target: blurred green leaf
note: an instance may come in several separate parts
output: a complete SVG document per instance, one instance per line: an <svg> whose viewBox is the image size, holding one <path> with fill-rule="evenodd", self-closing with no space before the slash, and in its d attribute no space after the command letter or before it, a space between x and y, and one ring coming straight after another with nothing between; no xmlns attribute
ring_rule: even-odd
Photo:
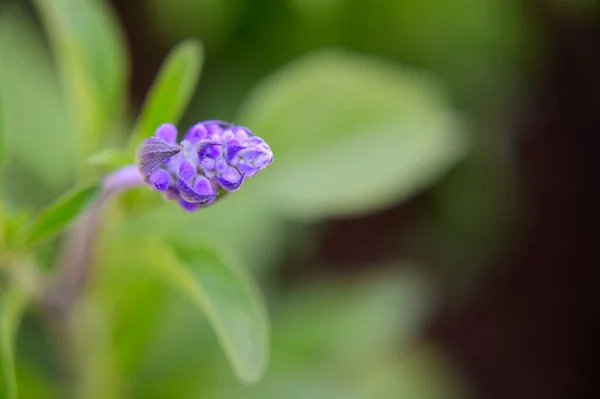
<svg viewBox="0 0 600 399"><path fill-rule="evenodd" d="M4 245L8 248L12 248L20 239L20 234L23 230L23 226L27 224L31 218L31 214L28 210L22 210L8 212L4 211L0 218L1 220L2 233L4 236L2 237Z"/></svg>
<svg viewBox="0 0 600 399"><path fill-rule="evenodd" d="M270 184L268 200L292 216L309 218L362 213L385 207L414 195L441 177L465 152L467 145L460 123L438 85L425 75L379 60L337 51L322 51L294 62L259 85L250 95L243 110L241 120L269 142L275 154L275 161L258 179Z"/></svg>
<svg viewBox="0 0 600 399"><path fill-rule="evenodd" d="M224 351L238 377L245 383L255 383L262 377L268 361L269 351L269 325L267 311L260 294L250 277L238 266L237 262L212 248L196 245L175 247L174 253L165 252L162 262L153 262L149 265L144 265L144 270L149 270L187 296L197 308L203 311L214 329Z"/></svg>
<svg viewBox="0 0 600 399"><path fill-rule="evenodd" d="M2 96L0 93L0 171L4 164L6 152L5 145L5 130L2 106Z"/></svg>
<svg viewBox="0 0 600 399"><path fill-rule="evenodd" d="M114 170L127 165L131 163L131 157L128 157L125 151L121 148L110 147L102 150L94 154L88 158L88 162L90 165L103 167L109 170Z"/></svg>
<svg viewBox="0 0 600 399"><path fill-rule="evenodd" d="M123 399L129 396L123 394L122 380L117 367L115 350L113 350L109 326L111 321L102 304L87 296L80 299L76 307L72 311L72 327L74 338L72 343L75 347L74 351L77 355L78 380L75 397L89 399Z"/></svg>
<svg viewBox="0 0 600 399"><path fill-rule="evenodd" d="M462 294L468 293L492 267L499 266L493 260L498 257L517 233L524 218L519 217L520 198L512 152L511 138L499 135L476 138L471 155L449 174L447 178L431 192L432 203L435 207L435 211L429 218L429 222L423 224L422 231L414 232L413 238L419 242L418 247L435 255L437 267L442 268L447 286L456 286Z"/></svg>
<svg viewBox="0 0 600 399"><path fill-rule="evenodd" d="M0 297L0 341L1 361L0 365L2 369L0 376L2 380L0 385L5 390L6 398L11 399L15 399L18 397L16 384L14 350L15 342L15 338L23 311L24 312L28 296L26 292L21 287L16 284L10 284L2 293Z"/></svg>
<svg viewBox="0 0 600 399"><path fill-rule="evenodd" d="M141 11L147 19L146 23L150 24L153 28L149 33L149 41L170 44L189 37L201 37L205 46L210 49L222 43L239 29L240 17L244 10L240 0L215 0L166 2L162 0L148 0L140 4Z"/></svg>
<svg viewBox="0 0 600 399"><path fill-rule="evenodd" d="M311 281L288 298L279 298L276 302L278 308L272 312L273 328L272 349L273 357L267 373L261 383L249 389L222 381L207 388L214 390L207 397L260 399L281 398L284 391L286 398L303 399L321 397L362 399L367 398L419 398L427 396L406 396L397 394L404 391L389 377L392 373L387 372L385 382L388 389L384 394L366 394L374 389L372 381L385 365L397 369L397 359L414 347L432 314L435 296L427 276L410 264L393 264L391 270L385 267L372 275L363 275L352 278ZM405 378L401 374L395 378Z"/></svg>
<svg viewBox="0 0 600 399"><path fill-rule="evenodd" d="M19 396L21 398L34 398L47 399L60 398L61 394L60 385L47 374L39 369L44 367L32 362L20 361L16 366L16 371Z"/></svg>
<svg viewBox="0 0 600 399"><path fill-rule="evenodd" d="M80 140L82 155L87 155L97 147L101 135L105 133L121 115L122 109L125 104L129 63L122 31L115 16L103 0L35 0L34 3L49 34L70 107L71 112Z"/></svg>
<svg viewBox="0 0 600 399"><path fill-rule="evenodd" d="M24 2L15 7L0 7L0 88L0 101L2 105L2 122L7 153L0 191L11 206L40 206L72 184L76 154L73 131L67 122L68 116L48 52L44 45L44 40L35 22L27 13Z"/></svg>
<svg viewBox="0 0 600 399"><path fill-rule="evenodd" d="M473 397L464 378L460 374L459 369L451 361L441 349L432 343L427 342L416 346L398 356L379 363L365 370L354 391L361 398L378 398L385 399L408 398L447 399L465 399Z"/></svg>
<svg viewBox="0 0 600 399"><path fill-rule="evenodd" d="M100 192L100 184L94 184L87 186L73 189L62 196L39 213L25 230L23 234L23 242L30 244L40 240L48 238L59 233L67 227L83 212L87 209L94 199Z"/></svg>
<svg viewBox="0 0 600 399"><path fill-rule="evenodd" d="M481 113L510 100L507 95L519 95L516 85L519 79L526 79L519 69L534 60L539 51L536 47L535 37L540 30L524 2L517 0L447 0L442 2L435 0L397 0L374 2L367 7L363 2L350 2L346 15L347 27L347 45L366 51L385 55L436 73L451 88L454 100L462 106Z"/></svg>
<svg viewBox="0 0 600 399"><path fill-rule="evenodd" d="M373 276L363 276L354 280L322 281L317 284L311 284L287 299L283 306L274 312L273 367L282 366L289 367L331 364L357 366L371 358L386 356L392 347L401 348L409 346L418 335L433 310L434 294L431 283L422 272L408 264L394 265L393 270L385 270Z"/></svg>
<svg viewBox="0 0 600 399"><path fill-rule="evenodd" d="M135 371L146 355L148 343L158 327L164 299L168 295L173 296L173 291L151 274L140 274L139 269L130 267L134 264L140 264L144 268L152 262L158 262L160 258L151 249L144 246L144 242L133 236L126 237L119 234L121 224L108 221L105 225L105 236L109 238L107 242L100 240L97 252L99 256L98 263L103 265L95 274L94 283L89 292L89 298L106 314L107 326L111 331L112 338L111 347L114 352L120 375L126 379ZM161 248L157 248L160 256Z"/></svg>
<svg viewBox="0 0 600 399"><path fill-rule="evenodd" d="M135 149L143 139L152 135L157 127L163 123L172 123L176 124L189 103L190 99L196 88L203 65L204 58L202 45L199 41L190 39L181 43L171 51L161 67L156 79L147 96L142 110L138 118L131 140L131 148Z"/></svg>
<svg viewBox="0 0 600 399"><path fill-rule="evenodd" d="M147 193L154 196L159 205L136 214L134 209L128 214L128 218L124 224L130 234L137 235L154 230L160 225L159 235L170 241L181 242L192 245L199 242L207 242L214 243L233 252L244 260L244 265L252 270L262 270L274 266L282 255L288 235L289 228L280 218L274 215L269 204L265 202L259 187L254 187L254 182L250 182L233 195L229 196L218 203L194 213L183 212L177 204L171 202L166 203L155 193Z"/></svg>

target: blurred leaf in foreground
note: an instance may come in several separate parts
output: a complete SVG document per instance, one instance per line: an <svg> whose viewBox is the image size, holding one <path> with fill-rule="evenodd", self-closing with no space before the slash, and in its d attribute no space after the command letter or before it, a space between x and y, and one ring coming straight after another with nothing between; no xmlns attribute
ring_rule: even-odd
<svg viewBox="0 0 600 399"><path fill-rule="evenodd" d="M410 379L412 363L402 355L411 351L432 314L435 297L430 281L417 269L405 264L392 266L401 270L384 270L373 275L352 279L340 279L308 284L289 298L281 299L273 314L273 359L265 378L260 384L250 389L221 381L213 386L213 394L225 398L271 399L283 397L297 399L307 399L317 397L355 399L421 397L399 395L407 390L395 383L399 379L406 383ZM394 371L382 373L385 364ZM378 375L384 373L386 378L377 379ZM406 371L398 365L405 365Z"/></svg>
<svg viewBox="0 0 600 399"><path fill-rule="evenodd" d="M123 107L126 103L126 95L129 64L123 34L115 17L104 1L100 0L34 0L49 35L62 78L75 127L80 139L80 150L82 156L88 155L97 148L101 134L106 134L122 114Z"/></svg>
<svg viewBox="0 0 600 399"><path fill-rule="evenodd" d="M199 242L210 242L230 250L243 259L245 266L253 270L263 270L274 265L283 253L288 230L288 226L272 212L268 203L264 201L260 188L253 183L229 196L216 205L192 214L183 211L178 207L168 203L164 203L142 213L130 216L124 225L130 234L142 234L161 225L159 235L171 241L193 245ZM253 178L258 180L261 176Z"/></svg>
<svg viewBox="0 0 600 399"><path fill-rule="evenodd" d="M431 284L422 273L403 264L403 269L399 271L389 271L355 281L337 281L326 283L312 284L285 301L285 305L278 310L274 317L274 363L284 364L288 367L293 365L328 364L346 365L360 363L361 359L386 355L391 347L401 347L409 345L418 335L426 320L430 317L434 302L434 294Z"/></svg>
<svg viewBox="0 0 600 399"><path fill-rule="evenodd" d="M2 108L2 100L1 102L2 96L0 92L0 171L4 165L5 155L6 150L5 147L5 134L4 129L5 131L4 122Z"/></svg>
<svg viewBox="0 0 600 399"><path fill-rule="evenodd" d="M15 284L11 284L3 288L3 292L0 292L0 352L1 360L0 364L1 370L0 379L0 389L4 390L6 399L14 399L18 398L15 373L15 348L15 338L23 311L27 302L28 295L21 287Z"/></svg>
<svg viewBox="0 0 600 399"><path fill-rule="evenodd" d="M237 376L245 383L256 383L262 376L268 362L270 329L267 311L260 293L251 278L238 266L236 261L213 248L199 243L193 246L179 245L172 251L165 248L160 252L160 243L147 243L147 248L154 248L152 256L154 260L146 261L137 260L141 267L172 286L188 298L194 306L204 313L212 326Z"/></svg>
<svg viewBox="0 0 600 399"><path fill-rule="evenodd" d="M273 164L264 174L264 181L269 183L268 200L292 216L310 218L364 213L385 207L414 195L443 176L466 151L467 143L461 124L439 86L427 76L381 60L330 50L311 54L289 65L260 84L248 97L240 119L271 144L275 157Z"/></svg>
<svg viewBox="0 0 600 399"><path fill-rule="evenodd" d="M50 55L44 47L43 40L34 22L21 7L1 7L0 12L0 51L2 55L0 63L0 101L2 105L2 121L7 149L2 188L5 199L20 206L39 205L71 184L74 173L75 148L73 132L67 122L67 112L61 97L58 83L50 59Z"/></svg>

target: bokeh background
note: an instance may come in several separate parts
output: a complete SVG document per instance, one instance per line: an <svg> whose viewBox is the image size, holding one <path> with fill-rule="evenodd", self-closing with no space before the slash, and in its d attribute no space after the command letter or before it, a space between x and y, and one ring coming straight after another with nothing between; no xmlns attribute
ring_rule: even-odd
<svg viewBox="0 0 600 399"><path fill-rule="evenodd" d="M102 12L87 28L92 36L109 28L125 44L118 60L108 50L96 69L126 64L115 100L124 106L97 136L83 136L70 120L48 38L31 1L0 0L0 96L9 157L2 178L2 196L11 209L38 210L76 182L80 156L124 141L165 56L179 41L198 37L205 47L205 62L200 83L179 125L183 130L198 120L221 119L245 124L271 144L276 158L268 170L213 207L192 215L140 188L111 205L98 246L93 275L76 307L75 337L58 334L41 311L29 310L17 338L17 377L21 398L61 398L67 385L75 384L81 398L429 398L584 398L600 394L592 366L597 337L591 328L597 313L594 298L598 212L596 152L600 130L600 30L598 4L591 0L280 0L96 0ZM147 239L216 244L233 252L263 291L272 321L270 363L262 382L249 387L237 381L208 324L180 294L139 269L156 260ZM54 241L37 248L36 256L51 274L58 261ZM65 371L63 345L80 354L77 378ZM87 164L86 172L99 177L103 168ZM73 0L73 16L86 9Z"/></svg>

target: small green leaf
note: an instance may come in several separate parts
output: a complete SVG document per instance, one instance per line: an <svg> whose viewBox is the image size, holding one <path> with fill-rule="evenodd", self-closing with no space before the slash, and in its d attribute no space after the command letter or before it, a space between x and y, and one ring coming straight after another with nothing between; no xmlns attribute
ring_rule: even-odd
<svg viewBox="0 0 600 399"><path fill-rule="evenodd" d="M16 384L14 351L15 339L21 317L25 309L28 297L27 293L18 286L19 285L11 284L0 295L0 340L1 362L0 361L1 372L0 377L3 381L0 385L4 387L6 399L15 399L18 397Z"/></svg>
<svg viewBox="0 0 600 399"><path fill-rule="evenodd" d="M35 0L34 3L48 32L60 73L77 132L81 135L81 141L84 157L96 148L100 139L118 119L125 105L129 63L123 33L114 14L105 1L95 0Z"/></svg>
<svg viewBox="0 0 600 399"><path fill-rule="evenodd" d="M217 336L222 347L239 379L248 384L257 382L263 375L268 362L270 329L266 307L258 290L251 278L231 259L214 249L196 245L192 247L176 247L174 253L165 250L160 262L150 262L144 265L144 270L148 270L186 295L198 309L205 313Z"/></svg>
<svg viewBox="0 0 600 399"><path fill-rule="evenodd" d="M146 98L145 103L137 121L131 140L132 151L145 138L153 135L155 129L162 123L177 123L182 114L186 108L195 89L201 72L204 58L202 45L196 40L189 39L183 42L173 49L164 62L149 93Z"/></svg>
<svg viewBox="0 0 600 399"><path fill-rule="evenodd" d="M95 184L79 188L74 189L62 196L39 213L25 231L22 239L24 243L30 244L37 241L48 238L59 233L67 227L83 212L88 208L94 199L100 193L100 184Z"/></svg>
<svg viewBox="0 0 600 399"><path fill-rule="evenodd" d="M371 212L404 200L430 185L450 169L465 153L467 142L459 119L455 114L441 87L429 76L385 61L339 51L321 51L294 62L263 82L250 94L240 120L271 145L276 161L256 179L271 184L264 190L273 204L294 217L315 218Z"/></svg>

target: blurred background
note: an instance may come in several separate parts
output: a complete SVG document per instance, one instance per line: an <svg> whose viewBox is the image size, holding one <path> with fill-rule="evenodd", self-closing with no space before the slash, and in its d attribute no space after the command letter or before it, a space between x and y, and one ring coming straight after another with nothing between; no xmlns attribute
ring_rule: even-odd
<svg viewBox="0 0 600 399"><path fill-rule="evenodd" d="M247 125L271 144L276 158L270 168L220 203L192 215L140 189L112 205L100 240L93 275L77 305L77 338L56 336L42 312L31 309L22 322L17 341L17 380L22 398L60 398L62 385L70 383L55 343L74 339L82 354L79 397L116 398L589 398L599 396L593 354L598 335L594 331L598 225L597 158L593 155L600 144L600 28L598 3L592 0L106 0L87 10L77 0L70 3L75 22L85 12L96 12L83 29L101 43L106 28L123 43L122 52L106 51L90 69L123 66L114 99L124 107L110 117L98 137L78 139L77 124L70 121L47 34L31 1L0 0L0 100L9 156L2 177L2 196L10 209L38 210L77 180L77 155L124 142L161 64L171 48L188 37L202 40L206 58L199 86L178 126L183 130L201 119L221 119ZM265 297L272 323L270 364L261 382L249 387L237 382L210 328L183 297L130 263L153 260L149 238L194 243L216 243L232 252L257 281ZM36 257L51 272L57 263L56 241L37 248ZM102 169L87 165L92 174L101 175Z"/></svg>

